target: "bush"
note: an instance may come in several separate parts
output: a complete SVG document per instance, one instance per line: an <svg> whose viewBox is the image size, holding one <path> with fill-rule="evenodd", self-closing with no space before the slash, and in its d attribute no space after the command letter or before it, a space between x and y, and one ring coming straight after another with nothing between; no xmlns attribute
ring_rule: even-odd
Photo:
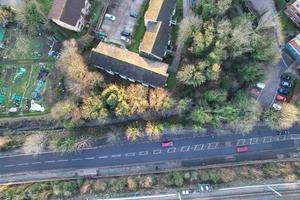
<svg viewBox="0 0 300 200"><path fill-rule="evenodd" d="M156 182L156 180L154 176L149 176L151 175L143 177L141 181L140 180L140 185L144 188L152 188L152 187Z"/></svg>
<svg viewBox="0 0 300 200"><path fill-rule="evenodd" d="M261 168L264 175L269 178L277 177L281 175L281 173L277 166L275 165L277 164L272 163L268 163L263 165L262 166Z"/></svg>
<svg viewBox="0 0 300 200"><path fill-rule="evenodd" d="M200 179L204 182L213 183L211 184L216 184L220 182L220 178L217 172L215 171L217 170L204 170L206 171L201 171L200 174Z"/></svg>
<svg viewBox="0 0 300 200"><path fill-rule="evenodd" d="M97 192L105 192L107 189L107 183L101 180L96 180L93 185L93 189Z"/></svg>
<svg viewBox="0 0 300 200"><path fill-rule="evenodd" d="M136 191L138 188L138 184L136 180L132 177L128 177L127 180L127 186L130 191Z"/></svg>
<svg viewBox="0 0 300 200"><path fill-rule="evenodd" d="M169 186L175 186L179 187L183 185L184 181L183 176L183 174L179 172L172 172L168 174L166 178L166 184Z"/></svg>

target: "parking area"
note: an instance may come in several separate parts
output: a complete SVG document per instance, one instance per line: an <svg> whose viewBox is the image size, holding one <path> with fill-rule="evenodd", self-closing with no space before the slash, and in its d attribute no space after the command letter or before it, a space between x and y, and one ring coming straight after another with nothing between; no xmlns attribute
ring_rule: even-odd
<svg viewBox="0 0 300 200"><path fill-rule="evenodd" d="M146 0L113 0L115 1L111 1L110 5L109 5L106 13L111 15L115 17L115 19L105 17L101 26L101 31L105 32L107 36L106 41L118 44L122 46L126 46L130 41L128 43L122 40L121 39L121 31L125 31L129 33L133 33L135 25L136 25L138 19L138 16L145 1ZM133 17L133 16L137 16L137 17Z"/></svg>

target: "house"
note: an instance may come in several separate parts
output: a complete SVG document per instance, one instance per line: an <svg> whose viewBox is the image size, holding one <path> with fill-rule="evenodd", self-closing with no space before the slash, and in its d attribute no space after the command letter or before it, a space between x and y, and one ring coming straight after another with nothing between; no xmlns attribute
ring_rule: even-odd
<svg viewBox="0 0 300 200"><path fill-rule="evenodd" d="M170 41L171 25L176 23L175 19L176 5L176 0L150 0L148 9L145 14L144 18L144 22L146 27L146 31L143 39L140 45L139 49L140 55L150 58L157 59L162 61L166 55L168 51L168 46L170 45Z"/></svg>
<svg viewBox="0 0 300 200"><path fill-rule="evenodd" d="M137 53L131 52L126 49L123 49L106 43L100 42L98 46L92 50L90 57L90 64L100 69L104 70L108 73L114 75L119 75L121 78L126 79L132 82L137 82L141 83L145 86L158 87L165 87L168 76L167 69L168 71L168 64L161 62L149 59L142 57Z"/></svg>
<svg viewBox="0 0 300 200"><path fill-rule="evenodd" d="M298 35L286 44L286 47L289 52L294 59L295 59L297 63L300 63L300 34L298 34Z"/></svg>
<svg viewBox="0 0 300 200"><path fill-rule="evenodd" d="M287 5L287 9L285 11L286 15L299 27L300 27L300 0L296 0L292 3Z"/></svg>
<svg viewBox="0 0 300 200"><path fill-rule="evenodd" d="M51 20L58 25L69 30L80 32L83 28L87 22L86 19L89 14L91 6L91 5L88 0L54 0L53 5L48 15L48 19Z"/></svg>

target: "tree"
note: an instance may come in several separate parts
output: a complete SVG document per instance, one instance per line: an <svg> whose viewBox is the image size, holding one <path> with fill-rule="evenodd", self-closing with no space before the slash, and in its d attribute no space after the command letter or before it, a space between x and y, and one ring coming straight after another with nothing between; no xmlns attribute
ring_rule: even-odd
<svg viewBox="0 0 300 200"><path fill-rule="evenodd" d="M178 172L171 172L167 175L166 180L166 182L168 186L175 186L179 187L183 185L184 181L182 173Z"/></svg>
<svg viewBox="0 0 300 200"><path fill-rule="evenodd" d="M102 119L107 117L108 115L107 110L104 108L103 103L100 96L93 95L86 97L83 101L83 105L81 106L81 110L83 118L86 119L90 120L99 118Z"/></svg>
<svg viewBox="0 0 300 200"><path fill-rule="evenodd" d="M198 30L202 27L202 23L203 23L202 19L197 16L193 15L190 15L190 16L183 18L179 25L179 29L178 33L177 42L179 44L184 44L192 34L193 32Z"/></svg>
<svg viewBox="0 0 300 200"><path fill-rule="evenodd" d="M153 122L147 122L146 125L145 131L147 135L150 138L148 139L152 139L156 140L159 139L162 133L162 131L160 127L158 126L159 125Z"/></svg>
<svg viewBox="0 0 300 200"><path fill-rule="evenodd" d="M29 2L31 3L26 4L25 10L17 15L17 20L21 22L28 30L29 32L34 33L40 30L42 25L45 23L45 20L42 14L38 9L35 3L33 2Z"/></svg>
<svg viewBox="0 0 300 200"><path fill-rule="evenodd" d="M133 114L139 114L144 113L149 106L148 97L148 88L147 88L140 84L130 84L126 89L126 101L127 101L130 108L130 113Z"/></svg>
<svg viewBox="0 0 300 200"><path fill-rule="evenodd" d="M168 110L172 108L174 104L174 102L172 98L171 99L171 95L166 89L162 88L156 88L154 89L150 89L149 94L149 105L151 109L158 112L162 111L163 112Z"/></svg>
<svg viewBox="0 0 300 200"><path fill-rule="evenodd" d="M103 103L103 104L107 109L107 110L111 112L117 116L123 116L128 114L129 112L129 106L126 101L125 99L126 97L124 88L120 87L119 87L116 85L111 85L105 89L102 93L101 96Z"/></svg>
<svg viewBox="0 0 300 200"><path fill-rule="evenodd" d="M213 104L216 103L218 104L223 103L227 100L228 92L224 90L220 90L220 89L218 90L210 90L205 92L203 96L204 100L205 100L209 103Z"/></svg>
<svg viewBox="0 0 300 200"><path fill-rule="evenodd" d="M253 85L264 80L264 76L265 77L263 68L261 64L255 62L251 62L238 67L237 68L238 76L240 81L248 85Z"/></svg>
<svg viewBox="0 0 300 200"><path fill-rule="evenodd" d="M279 129L287 129L291 128L294 124L298 122L300 118L300 114L298 108L292 104L286 103L284 103L281 110L281 114L278 122L279 122Z"/></svg>
<svg viewBox="0 0 300 200"><path fill-rule="evenodd" d="M206 124L211 122L213 120L213 116L211 114L210 110L207 110L203 108L199 108L197 109L193 111L192 110L190 117L193 122L195 122L196 125L201 127Z"/></svg>
<svg viewBox="0 0 300 200"><path fill-rule="evenodd" d="M9 6L0 6L0 21L9 20L9 21L14 19L16 15L16 12Z"/></svg>
<svg viewBox="0 0 300 200"><path fill-rule="evenodd" d="M205 67L204 63L199 64L201 65L196 66L188 64L189 65L183 66L183 68L178 72L177 77L177 79L182 83L187 85L191 85L195 87L198 87L207 81L204 71L204 67Z"/></svg>
<svg viewBox="0 0 300 200"><path fill-rule="evenodd" d="M37 133L39 134L33 134L29 136L27 136L23 146L23 149L26 154L32 154L36 155L40 153L45 150L46 145L48 138L46 134L42 133Z"/></svg>
<svg viewBox="0 0 300 200"><path fill-rule="evenodd" d="M136 180L132 177L128 177L127 180L127 185L129 190L132 191L136 191L138 188L138 184Z"/></svg>
<svg viewBox="0 0 300 200"><path fill-rule="evenodd" d="M131 141L135 141L140 135L140 129L138 127L130 126L126 129L126 133L127 139Z"/></svg>

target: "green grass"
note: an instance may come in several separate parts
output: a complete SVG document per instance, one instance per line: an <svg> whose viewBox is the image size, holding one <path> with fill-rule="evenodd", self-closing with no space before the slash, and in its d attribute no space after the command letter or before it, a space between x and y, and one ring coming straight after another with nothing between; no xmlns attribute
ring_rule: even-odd
<svg viewBox="0 0 300 200"><path fill-rule="evenodd" d="M176 14L177 22L179 23L183 18L183 0L177 0L176 7Z"/></svg>
<svg viewBox="0 0 300 200"><path fill-rule="evenodd" d="M177 82L176 73L172 72L170 72L169 75L167 82L167 89L173 89L177 86Z"/></svg>
<svg viewBox="0 0 300 200"><path fill-rule="evenodd" d="M142 40L146 31L146 28L144 24L144 17L145 13L147 10L149 5L149 1L146 1L148 2L144 4L141 10L143 10L142 11L139 16L140 16L138 20L137 27L136 27L132 42L132 44L127 48L131 51L138 53L139 51L139 47Z"/></svg>
<svg viewBox="0 0 300 200"><path fill-rule="evenodd" d="M47 16L52 6L53 2L53 0L36 0L36 3L39 4L41 10L45 16Z"/></svg>

